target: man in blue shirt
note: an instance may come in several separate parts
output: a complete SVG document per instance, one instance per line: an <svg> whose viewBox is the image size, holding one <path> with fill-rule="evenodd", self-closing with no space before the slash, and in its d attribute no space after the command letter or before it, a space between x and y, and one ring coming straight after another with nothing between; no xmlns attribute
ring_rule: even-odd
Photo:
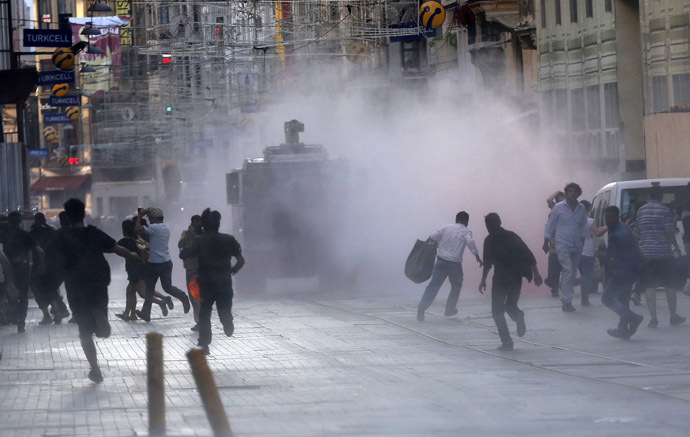
<svg viewBox="0 0 690 437"><path fill-rule="evenodd" d="M553 207L548 219L544 235L543 251L549 253L552 236L555 240L555 250L562 269L561 294L562 309L565 313L575 311L572 302L575 274L580 262L585 238L589 230L585 208L577 199L583 192L577 183L570 183L564 188L565 200L558 203Z"/></svg>
<svg viewBox="0 0 690 437"><path fill-rule="evenodd" d="M613 273L610 279L606 284L602 299L602 303L619 315L618 329L611 329L606 332L615 338L629 339L635 332L642 321L644 317L631 311L629 307L629 303L633 286L640 272L641 266L641 253L634 236L627 226L619 221L619 209L615 206L610 206L605 209L605 221L608 228L608 247L604 256L612 268Z"/></svg>

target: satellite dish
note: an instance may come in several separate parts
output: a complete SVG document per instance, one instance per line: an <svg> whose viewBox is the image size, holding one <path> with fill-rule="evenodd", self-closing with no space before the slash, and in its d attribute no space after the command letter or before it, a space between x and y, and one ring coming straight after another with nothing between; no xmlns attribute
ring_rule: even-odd
<svg viewBox="0 0 690 437"><path fill-rule="evenodd" d="M175 37L179 37L183 36L186 38L190 38L193 34L193 25L190 18L184 14L176 16L170 21L169 28L171 36Z"/></svg>

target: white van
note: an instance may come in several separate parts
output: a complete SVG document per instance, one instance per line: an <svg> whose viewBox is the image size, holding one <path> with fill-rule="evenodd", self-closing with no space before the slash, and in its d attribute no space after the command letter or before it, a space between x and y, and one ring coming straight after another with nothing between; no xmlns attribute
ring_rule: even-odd
<svg viewBox="0 0 690 437"><path fill-rule="evenodd" d="M611 182L598 190L592 201L592 215L598 228L605 226L604 213L605 208L611 205L615 205L620 209L621 219L624 222L633 216L640 201L650 201L649 193L653 185L660 185L664 190L662 203L670 208L675 213L690 200L687 186L690 182L690 178L669 178L665 179L654 179Z"/></svg>

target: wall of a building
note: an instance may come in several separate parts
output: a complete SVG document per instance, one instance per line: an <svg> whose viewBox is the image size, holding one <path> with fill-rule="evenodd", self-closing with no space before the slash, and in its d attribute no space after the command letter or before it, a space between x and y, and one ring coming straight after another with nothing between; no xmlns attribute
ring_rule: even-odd
<svg viewBox="0 0 690 437"><path fill-rule="evenodd" d="M652 178L685 177L690 177L690 148L687 144L690 140L690 113L661 113L646 116L644 123L647 166L647 177Z"/></svg>

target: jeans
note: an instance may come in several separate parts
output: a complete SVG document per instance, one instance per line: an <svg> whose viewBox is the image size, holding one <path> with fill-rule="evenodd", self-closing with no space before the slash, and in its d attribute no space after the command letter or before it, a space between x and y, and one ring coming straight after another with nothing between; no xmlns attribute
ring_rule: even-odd
<svg viewBox="0 0 690 437"><path fill-rule="evenodd" d="M426 288L418 307L418 311L424 312L430 307L438 293L447 276L451 285L451 289L446 304L446 315L456 309L457 304L463 281L463 271L461 262L452 262L441 258L437 258L433 271L431 280Z"/></svg>
<svg viewBox="0 0 690 437"><path fill-rule="evenodd" d="M171 278L172 270L173 266L172 261L161 263L148 263L147 266L145 278L146 289L145 296L145 300L141 312L145 315L150 316L151 308L153 300L156 284L159 278L164 291L169 294L184 302L186 296L184 292L178 288L172 285Z"/></svg>
<svg viewBox="0 0 690 437"><path fill-rule="evenodd" d="M581 276L581 300L583 303L589 301L589 295L595 292L596 283L594 279L594 257L590 256L586 256L582 255L579 265L579 269Z"/></svg>
<svg viewBox="0 0 690 437"><path fill-rule="evenodd" d="M211 317L214 302L216 305L220 321L224 328L226 335L231 336L234 329L232 310L233 291L231 282L209 282L199 281L200 290L200 294L202 301L200 305L198 326L199 328L199 345L204 346L208 346L212 340Z"/></svg>
<svg viewBox="0 0 690 437"><path fill-rule="evenodd" d="M572 303L575 276L577 267L579 266L582 249L580 248L573 248L556 243L556 251L562 271L561 282L561 301L564 305Z"/></svg>
<svg viewBox="0 0 690 437"><path fill-rule="evenodd" d="M507 313L513 321L517 321L517 317L523 313L517 306L521 291L522 277L514 278L498 278L494 275L492 286L491 295L492 301L491 305L492 315L498 330L499 336L503 344L513 344L506 321L504 314Z"/></svg>
<svg viewBox="0 0 690 437"><path fill-rule="evenodd" d="M630 310L629 305L633 285L637 279L637 275L631 275L615 274L607 283L601 300L603 304L620 316L618 328L623 330L627 330L627 323L636 314Z"/></svg>

